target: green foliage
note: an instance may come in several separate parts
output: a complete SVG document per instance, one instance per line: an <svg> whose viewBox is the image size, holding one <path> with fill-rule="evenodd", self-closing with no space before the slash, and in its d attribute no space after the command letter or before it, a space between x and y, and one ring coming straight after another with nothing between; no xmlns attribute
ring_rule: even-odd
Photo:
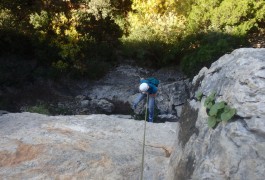
<svg viewBox="0 0 265 180"><path fill-rule="evenodd" d="M231 119L236 113L236 109L234 108L230 108L227 104L224 108L223 112L221 114L221 120L223 121L227 121Z"/></svg>
<svg viewBox="0 0 265 180"><path fill-rule="evenodd" d="M215 103L215 97L216 93L214 92L213 92L208 96L207 97L205 100L204 105L207 109L210 109Z"/></svg>
<svg viewBox="0 0 265 180"><path fill-rule="evenodd" d="M10 10L6 9L0 9L0 29L11 29L15 27L15 23L16 19L15 18L11 12Z"/></svg>
<svg viewBox="0 0 265 180"><path fill-rule="evenodd" d="M217 121L216 117L210 116L208 118L208 126L212 128L214 128L216 125Z"/></svg>
<svg viewBox="0 0 265 180"><path fill-rule="evenodd" d="M93 60L93 59L86 63L87 66L86 71L81 74L78 72L75 74L77 78L78 77L87 77L87 78L96 80L103 77L110 69L111 65L109 63L102 61L98 61L97 59Z"/></svg>
<svg viewBox="0 0 265 180"><path fill-rule="evenodd" d="M56 62L52 62L54 63L52 64L54 68L55 68L62 72L63 71L67 70L67 69L69 65L65 62L64 62L61 60L60 60Z"/></svg>
<svg viewBox="0 0 265 180"><path fill-rule="evenodd" d="M238 1L228 0L198 0L193 6L188 18L189 25L188 26L191 32L204 32L211 31L227 33L233 35L245 35L253 28L257 27L257 23L265 20L265 12L264 10L265 6L265 2L260 0L242 0Z"/></svg>
<svg viewBox="0 0 265 180"><path fill-rule="evenodd" d="M217 116L218 112L220 109L224 109L225 107L225 103L223 100L222 102L214 103L216 104L212 105L211 109L210 107L209 115L212 116Z"/></svg>
<svg viewBox="0 0 265 180"><path fill-rule="evenodd" d="M176 14L176 2L173 0L168 1L162 0L152 0L148 1L142 0L133 0L132 9L135 10L128 14L128 21L130 25L129 30L130 33L128 37L124 38L125 40L136 41L161 41L168 44L174 42L176 38L180 37L185 27L185 23L186 19L181 15Z"/></svg>
<svg viewBox="0 0 265 180"><path fill-rule="evenodd" d="M88 6L89 6L88 12L92 14L93 14L93 16L97 19L104 19L110 15L111 15L113 11L113 6L112 8L111 4L109 0L88 0L90 1L86 1Z"/></svg>
<svg viewBox="0 0 265 180"><path fill-rule="evenodd" d="M130 10L130 0L115 0L111 1L107 0L78 0L72 1L68 0L52 1L46 1L42 0L37 2L28 0L23 1L19 0L14 2L12 1L4 0L0 2L0 31L6 32L2 42L0 42L0 46L3 47L0 51L6 54L24 54L24 49L32 55L32 59L37 60L38 68L35 74L46 75L56 77L68 75L78 76L95 77L102 76L103 71L106 72L106 67L114 63L114 51L119 43L119 39L122 35L122 31L115 21L116 16L122 19L126 14L125 12ZM20 34L26 37L29 37L28 44L19 43L16 42L21 41ZM42 71L45 67L47 72ZM100 70L97 73L95 69ZM16 33L8 33L12 31ZM18 52L23 50L23 53ZM3 34L0 32L0 36ZM107 48L105 44L108 44Z"/></svg>
<svg viewBox="0 0 265 180"><path fill-rule="evenodd" d="M29 23L33 25L34 29L40 29L44 30L48 28L50 21L49 23L50 19L50 18L47 11L42 10L40 13L41 14L34 12L36 13L30 14L30 19ZM45 32L43 31L42 31L43 33Z"/></svg>
<svg viewBox="0 0 265 180"><path fill-rule="evenodd" d="M127 19L129 24L128 31L126 35L122 37L122 41L124 46L123 53L124 56L129 57L135 59L137 63L144 66L155 67L167 66L176 60L176 55L177 53L174 48L174 45L183 34L185 27L186 18L182 14L177 14L177 2L173 0L168 1L162 0L152 0L148 1L142 0L132 0L132 11L128 13Z"/></svg>
<svg viewBox="0 0 265 180"><path fill-rule="evenodd" d="M237 48L249 46L247 39L247 34L254 31L262 31L262 23L265 19L265 1L247 0L238 1L228 0L199 0L192 3L192 7L190 11L186 16L187 20L185 35L177 47L181 53L181 67L186 74L193 77L201 68L205 66L209 67L211 63L218 59L222 54L228 53Z"/></svg>
<svg viewBox="0 0 265 180"><path fill-rule="evenodd" d="M203 97L203 93L201 91L197 91L199 92L196 92L195 97L198 101L201 101L202 97Z"/></svg>
<svg viewBox="0 0 265 180"><path fill-rule="evenodd" d="M157 68L164 66L167 66L174 62L175 58L174 53L175 53L172 47L172 46L157 40L158 41L140 41L142 42L136 41L130 41L123 42L122 51L123 57L128 58L133 58L136 62L140 66Z"/></svg>
<svg viewBox="0 0 265 180"><path fill-rule="evenodd" d="M221 56L232 51L237 48L249 46L247 39L247 34L254 30L261 31L264 20L264 2L252 0L250 1L244 0L240 1L224 0L202 0L196 1L192 0L184 1L174 1L154 0L148 1L138 0L134 0L132 6L133 11L128 14L128 21L130 25L129 30L129 35L122 38L124 42L130 51L124 51L125 56L136 59L137 63L143 64L149 64L158 67L169 65L173 62L177 65L181 60L181 67L184 73L190 76L194 76L204 66L208 67ZM159 55L154 56L154 52L159 52ZM153 46L154 43L159 45Z"/></svg>
<svg viewBox="0 0 265 180"><path fill-rule="evenodd" d="M196 0L178 0L176 6L176 11L177 13L185 16L185 17L189 15L192 8L192 6L195 2L196 4Z"/></svg>
<svg viewBox="0 0 265 180"><path fill-rule="evenodd" d="M181 50L181 56L182 60L181 63L181 67L184 73L190 76L193 76L197 74L201 68L205 66L208 67L221 56L232 51L237 48L248 45L248 43L244 37L238 36L231 36L226 34L220 33L210 32L212 33L205 33L195 34L187 37L182 41L178 44L177 49Z"/></svg>
<svg viewBox="0 0 265 180"><path fill-rule="evenodd" d="M50 112L47 105L43 104L40 103L40 104L33 106L28 107L26 110L27 111L33 113L37 113L41 114L50 115Z"/></svg>
<svg viewBox="0 0 265 180"><path fill-rule="evenodd" d="M55 106L52 104L45 103L43 102L39 102L37 105L29 106L25 108L26 113L27 112L43 114L48 115L73 115L73 113L70 108L64 107L59 107Z"/></svg>
<svg viewBox="0 0 265 180"><path fill-rule="evenodd" d="M54 76L90 76L95 78L104 72L98 73L92 70L96 67L105 71L116 62L115 52L122 41L121 55L131 59L135 59L139 65L159 68L163 66L168 66L181 63L182 70L188 75L193 76L204 66L208 66L222 55L230 52L236 48L243 47L249 45L244 41L249 32L264 32L265 8L265 2L261 0L243 0L239 1L227 0L150 0L71 0L46 1L18 0L14 1L6 0L0 0L0 48L1 56L12 55L20 56L31 55L30 58L36 60L37 65L40 69L46 69L46 74L54 74Z"/></svg>
<svg viewBox="0 0 265 180"><path fill-rule="evenodd" d="M104 1L84 1L85 5L89 5L90 8L86 11L79 9L57 12L50 12L42 11L39 13L31 14L31 23L34 27L36 31L36 36L39 36L38 40L41 45L45 45L49 48L44 48L44 54L45 50L54 52L44 56L48 60L45 60L52 69L53 74L56 76L61 76L67 74L73 77L90 77L94 78L102 76L103 72L106 73L106 63L113 61L113 55L109 55L109 51L114 51L117 44L118 40L122 33L115 21L110 18L113 17L113 8L109 1L102 0ZM106 49L103 44L109 44Z"/></svg>
<svg viewBox="0 0 265 180"><path fill-rule="evenodd" d="M208 121L207 119L208 125L209 127L214 128L218 125L218 123L222 121L226 121L226 122L232 119L236 113L236 109L235 108L231 108L225 101L217 102L216 102L215 98L216 94L215 92L211 92L211 94L205 98L204 105L206 107L206 111L208 115ZM199 91L199 95L200 97L204 95Z"/></svg>

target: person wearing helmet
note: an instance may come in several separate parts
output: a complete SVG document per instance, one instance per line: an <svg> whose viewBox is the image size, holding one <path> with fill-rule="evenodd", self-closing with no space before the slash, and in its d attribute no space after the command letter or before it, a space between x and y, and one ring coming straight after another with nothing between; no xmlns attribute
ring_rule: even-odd
<svg viewBox="0 0 265 180"><path fill-rule="evenodd" d="M142 78L141 77L139 89L140 93L138 97L137 97L133 103L133 109L136 109L137 106L140 101L141 101L149 95L149 103L148 101L149 115L148 122L153 122L154 114L155 99L158 88L153 84Z"/></svg>

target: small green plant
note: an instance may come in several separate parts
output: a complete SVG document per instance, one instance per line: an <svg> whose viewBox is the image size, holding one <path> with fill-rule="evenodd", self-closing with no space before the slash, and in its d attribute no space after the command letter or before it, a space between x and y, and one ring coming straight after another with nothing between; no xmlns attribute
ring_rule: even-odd
<svg viewBox="0 0 265 180"><path fill-rule="evenodd" d="M236 113L236 109L235 108L231 108L225 101L218 102L217 103L215 98L216 94L217 93L213 92L208 96L207 96L204 102L204 106L206 107L206 111L208 116L208 126L212 128L215 128L218 124L219 122L224 121L226 122L232 119ZM203 93L201 92L197 92L196 96L196 100L197 99L200 101L203 95Z"/></svg>
<svg viewBox="0 0 265 180"><path fill-rule="evenodd" d="M216 94L217 93L213 92L205 99L204 106L208 109L210 109L215 103L215 96Z"/></svg>
<svg viewBox="0 0 265 180"><path fill-rule="evenodd" d="M43 104L39 104L37 105L28 107L26 110L27 111L32 113L36 113L50 115L50 112L47 106L48 105Z"/></svg>
<svg viewBox="0 0 265 180"><path fill-rule="evenodd" d="M195 98L199 101L201 101L202 97L203 97L203 93L200 91L199 91L195 94Z"/></svg>

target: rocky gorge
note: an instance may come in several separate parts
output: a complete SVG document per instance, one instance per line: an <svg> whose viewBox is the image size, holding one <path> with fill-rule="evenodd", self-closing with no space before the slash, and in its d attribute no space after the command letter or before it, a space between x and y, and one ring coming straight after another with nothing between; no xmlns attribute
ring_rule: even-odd
<svg viewBox="0 0 265 180"><path fill-rule="evenodd" d="M156 98L159 120L166 123L147 123L146 145L144 171L144 179L166 179L170 180L195 179L264 179L265 149L265 98L265 49L242 48L225 55L212 64L210 68L203 68L197 76L190 80L174 69L148 70L128 65L119 66L97 82L79 82L75 84L64 84L64 88L71 92L72 102L64 101L57 104L63 107L67 106L75 111L72 116L50 116L33 113L13 113L3 112L0 118L0 177L7 179L139 179L141 170L141 155L144 121L136 121L129 115L132 111L131 104L137 93L139 77L156 76L160 81L158 97ZM208 116L204 104L206 98L212 91L216 92L216 101L224 101L236 110L236 115L229 122L221 122L213 129L208 127L207 120ZM198 101L195 97L197 91L203 92L202 100ZM140 114L144 103L136 109L135 114ZM53 86L53 91L59 90Z"/></svg>
<svg viewBox="0 0 265 180"><path fill-rule="evenodd" d="M87 80L80 80L76 81L67 79L58 81L48 81L41 79L35 81L34 84L27 84L20 89L4 88L0 88L0 101L7 102L9 103L5 107L11 106L12 107L4 110L12 109L11 112L24 112L31 111L32 107L47 109L46 114L57 115L77 115L102 114L111 114L138 115L143 114L143 107L145 102L140 103L137 109L133 112L132 107L132 103L140 91L138 89L140 78L155 77L160 80L158 95L156 99L156 118L157 122L173 121L176 122L179 118L183 104L189 96L190 80L185 76L176 68L173 67L156 70L152 69L146 69L128 64L124 64L116 67L99 80L95 81Z"/></svg>

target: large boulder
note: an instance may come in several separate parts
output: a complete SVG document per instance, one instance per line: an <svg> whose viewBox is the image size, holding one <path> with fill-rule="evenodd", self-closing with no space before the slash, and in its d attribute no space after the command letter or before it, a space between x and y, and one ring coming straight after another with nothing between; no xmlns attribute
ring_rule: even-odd
<svg viewBox="0 0 265 180"><path fill-rule="evenodd" d="M237 110L236 116L231 120L226 123L224 122L219 123L215 129L208 127L207 122L208 115L204 106L205 97L203 97L201 102L191 98L183 108L181 120L178 124L177 137L170 163L167 179L216 179L220 180L225 179L252 179L259 180L264 179L265 175L265 78L265 49L260 49L242 48L234 51L230 54L225 55L211 65L209 69L203 68L198 75L192 81L193 89L192 96L196 91L200 91L207 96L213 91L217 93L216 101L224 101Z"/></svg>
<svg viewBox="0 0 265 180"><path fill-rule="evenodd" d="M144 127L144 121L136 121L120 115L89 115L67 116L48 116L30 113L11 113L0 116L0 179L92 179L96 180L101 179L124 179L132 180L139 179L141 174L142 154ZM146 123L146 143L144 160L144 179L165 179L166 168L169 162L169 157L172 151L175 135L176 123L167 122L162 124Z"/></svg>

